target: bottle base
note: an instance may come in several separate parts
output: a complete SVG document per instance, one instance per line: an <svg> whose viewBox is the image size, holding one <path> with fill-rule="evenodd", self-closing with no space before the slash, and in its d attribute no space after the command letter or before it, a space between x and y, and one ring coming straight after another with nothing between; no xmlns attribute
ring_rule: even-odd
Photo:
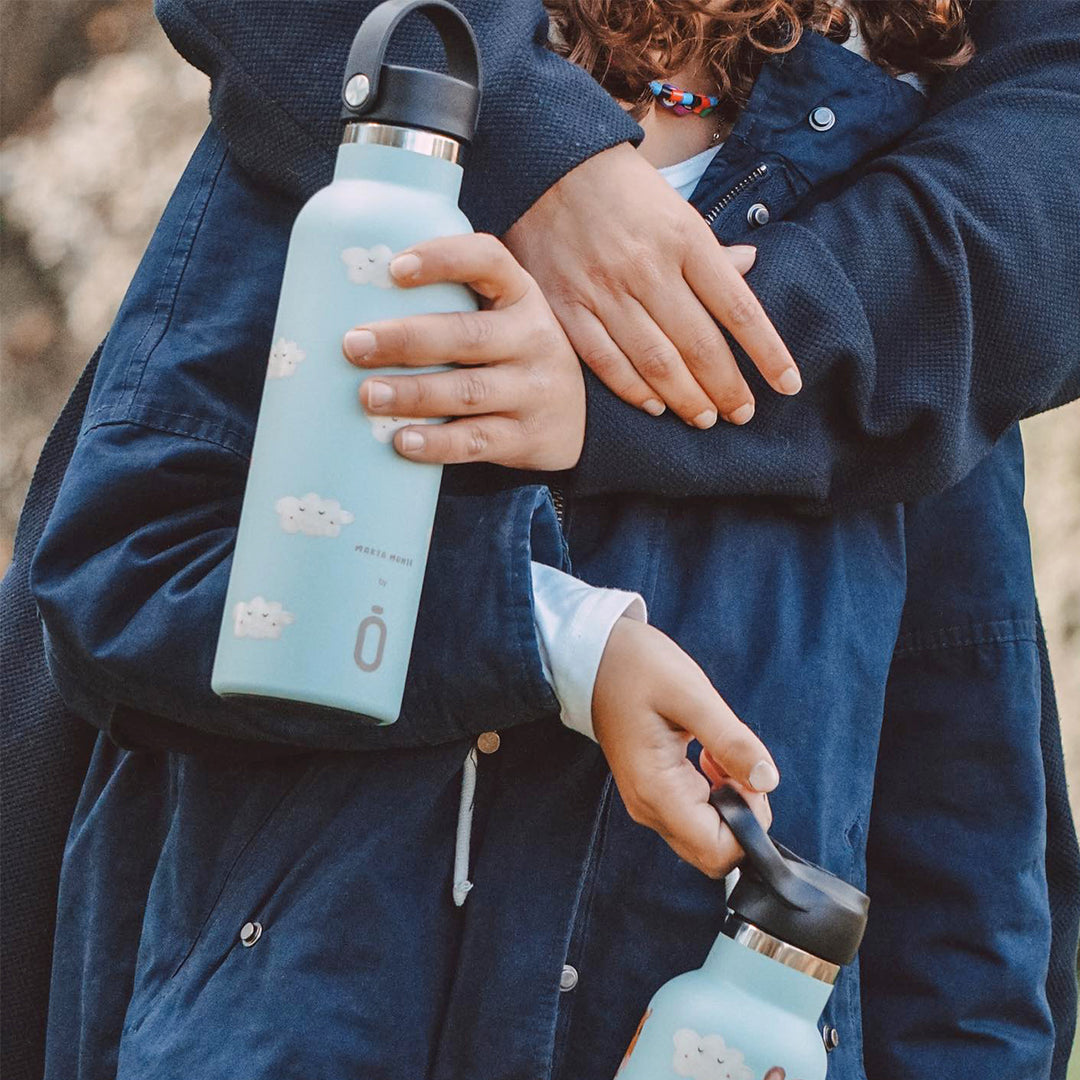
<svg viewBox="0 0 1080 1080"><path fill-rule="evenodd" d="M386 719L334 702L320 702L267 692L254 692L250 690L219 690L215 687L216 695L226 701L264 706L278 703L291 707L301 706L315 716L323 716L337 721L348 720L369 727L388 726L396 722L397 717Z"/></svg>

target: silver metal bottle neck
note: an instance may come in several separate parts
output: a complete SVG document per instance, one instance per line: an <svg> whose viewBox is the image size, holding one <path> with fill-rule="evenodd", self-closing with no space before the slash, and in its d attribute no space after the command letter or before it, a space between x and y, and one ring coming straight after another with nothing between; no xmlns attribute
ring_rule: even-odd
<svg viewBox="0 0 1080 1080"><path fill-rule="evenodd" d="M341 144L370 144L388 146L407 150L458 164L463 144L445 135L419 129L367 121L352 121L345 125Z"/></svg>
<svg viewBox="0 0 1080 1080"><path fill-rule="evenodd" d="M730 915L726 921L723 930L724 934L738 944L829 985L834 985L840 970L839 966L786 943L734 915Z"/></svg>

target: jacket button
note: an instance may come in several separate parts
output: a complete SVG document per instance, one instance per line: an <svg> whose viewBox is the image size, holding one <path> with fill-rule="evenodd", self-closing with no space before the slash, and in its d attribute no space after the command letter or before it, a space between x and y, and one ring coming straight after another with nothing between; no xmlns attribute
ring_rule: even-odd
<svg viewBox="0 0 1080 1080"><path fill-rule="evenodd" d="M477 739L477 747L483 754L493 754L498 750L501 744L501 739L499 733L495 731L488 731L480 734Z"/></svg>
<svg viewBox="0 0 1080 1080"><path fill-rule="evenodd" d="M837 1029L829 1024L822 1027L822 1036L824 1045L827 1052L831 1052L837 1048L839 1044L839 1033Z"/></svg>
<svg viewBox="0 0 1080 1080"><path fill-rule="evenodd" d="M766 225L770 219L770 212L767 206L762 203L755 203L749 209L747 213L747 220L750 225L755 227Z"/></svg>
<svg viewBox="0 0 1080 1080"><path fill-rule="evenodd" d="M261 923L250 921L244 924L240 932L240 941L244 947L251 947L258 941L262 933L262 928Z"/></svg>
<svg viewBox="0 0 1080 1080"><path fill-rule="evenodd" d="M819 106L812 110L808 118L809 125L816 131L821 132L827 131L835 125L836 119L835 113L828 106Z"/></svg>
<svg viewBox="0 0 1080 1080"><path fill-rule="evenodd" d="M563 966L560 976L559 986L560 992L568 992L574 989L578 983L579 977L577 970L572 966L567 964Z"/></svg>

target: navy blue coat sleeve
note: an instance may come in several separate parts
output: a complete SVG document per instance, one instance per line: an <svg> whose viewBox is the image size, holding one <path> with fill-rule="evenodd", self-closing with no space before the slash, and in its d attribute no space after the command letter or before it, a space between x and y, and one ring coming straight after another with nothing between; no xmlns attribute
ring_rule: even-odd
<svg viewBox="0 0 1080 1080"><path fill-rule="evenodd" d="M50 670L68 705L126 745L198 750L208 743L200 734L287 746L357 749L431 743L557 713L557 702L545 679L533 624L530 560L565 567L565 548L549 494L544 487L518 487L491 494L447 494L440 499L401 720L384 729L299 707L226 704L211 692L210 679L289 230L297 204L254 185L235 165L213 129L203 139L168 206L105 343L71 460L31 566L30 584L43 622Z"/></svg>
<svg viewBox="0 0 1080 1080"><path fill-rule="evenodd" d="M330 181L336 148L341 138L340 84L352 36L377 0L321 0L317 3L288 0L155 0L155 14L178 52L212 78L211 109L214 120L237 160L248 170L282 190L305 197ZM641 129L616 102L583 71L546 49L549 23L541 0L455 0L457 8L471 21L480 46L485 85L477 135L468 150L461 205L477 229L502 234L553 183L591 155L621 142L641 140ZM391 61L426 67L441 67L441 44L424 20L414 16L404 22L387 55Z"/></svg>
<svg viewBox="0 0 1080 1080"><path fill-rule="evenodd" d="M618 400L590 375L586 447L572 483L580 494L632 491L678 496L773 495L809 511L888 501L904 501L946 489L966 475L1016 421L1080 395L1080 360L1076 344L1080 299L1080 3L975 3L970 19L980 53L968 67L944 80L931 97L928 116L896 148L860 167L844 189L752 234L759 253L749 281L803 370L805 390L792 400L776 396L751 372L759 411L744 429L719 424L709 432L692 431L673 417L650 418Z"/></svg>

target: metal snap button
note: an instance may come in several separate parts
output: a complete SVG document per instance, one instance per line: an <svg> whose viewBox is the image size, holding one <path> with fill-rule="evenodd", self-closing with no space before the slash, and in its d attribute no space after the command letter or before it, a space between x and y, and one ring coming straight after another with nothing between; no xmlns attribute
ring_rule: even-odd
<svg viewBox="0 0 1080 1080"><path fill-rule="evenodd" d="M240 932L240 941L244 947L251 947L258 941L262 933L262 928L261 923L250 921L244 924Z"/></svg>
<svg viewBox="0 0 1080 1080"><path fill-rule="evenodd" d="M762 203L755 203L749 209L747 213L747 221L752 226L764 226L770 221L770 212L767 206Z"/></svg>
<svg viewBox="0 0 1080 1080"><path fill-rule="evenodd" d="M831 1052L837 1048L840 1040L838 1030L829 1024L822 1027L822 1036L824 1045L827 1052Z"/></svg>
<svg viewBox="0 0 1080 1080"><path fill-rule="evenodd" d="M362 105L367 99L370 93L370 81L367 76L361 73L353 76L348 80L344 90L344 98L348 106L356 108Z"/></svg>
<svg viewBox="0 0 1080 1080"><path fill-rule="evenodd" d="M836 124L836 117L834 112L828 106L819 106L812 110L808 117L808 121L811 127L816 131L822 132L830 129Z"/></svg>
<svg viewBox="0 0 1080 1080"><path fill-rule="evenodd" d="M501 742L501 738L498 732L494 731L488 731L480 734L477 739L477 747L483 754L493 754L500 748Z"/></svg>
<svg viewBox="0 0 1080 1080"><path fill-rule="evenodd" d="M560 975L559 988L561 992L568 992L574 989L578 983L579 979L579 975L576 969L570 965L564 965Z"/></svg>

